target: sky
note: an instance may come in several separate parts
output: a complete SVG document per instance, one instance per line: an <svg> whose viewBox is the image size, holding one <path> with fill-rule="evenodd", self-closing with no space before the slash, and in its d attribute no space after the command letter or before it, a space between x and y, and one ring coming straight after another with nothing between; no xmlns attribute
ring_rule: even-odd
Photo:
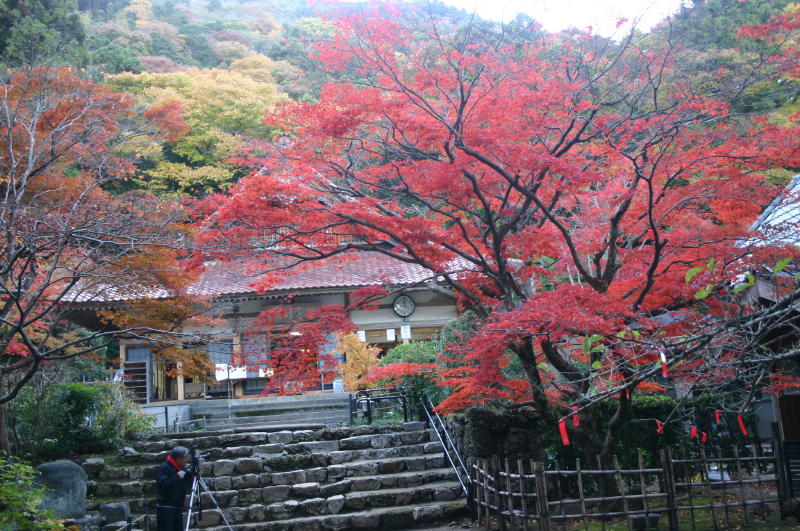
<svg viewBox="0 0 800 531"><path fill-rule="evenodd" d="M681 6L681 0L442 0L444 3L476 13L483 18L499 21L510 21L520 12L524 12L543 25L546 30L553 31L574 27L581 29L591 26L594 32L609 36L615 34L617 21L623 17L632 21L638 20L637 26L645 31L666 16L676 11Z"/></svg>

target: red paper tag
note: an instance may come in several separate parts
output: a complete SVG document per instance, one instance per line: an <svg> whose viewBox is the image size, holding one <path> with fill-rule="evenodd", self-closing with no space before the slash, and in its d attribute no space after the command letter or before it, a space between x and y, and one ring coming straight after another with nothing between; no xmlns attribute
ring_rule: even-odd
<svg viewBox="0 0 800 531"><path fill-rule="evenodd" d="M572 422L574 427L579 427L580 425L580 418L578 412L578 407L577 405L573 405L571 409L572 409Z"/></svg>
<svg viewBox="0 0 800 531"><path fill-rule="evenodd" d="M566 446L570 445L570 442L567 430L566 422L564 418L559 419L559 430L562 444Z"/></svg>
<svg viewBox="0 0 800 531"><path fill-rule="evenodd" d="M692 426L690 430L690 437L695 438L697 437L697 430L696 426Z"/></svg>
<svg viewBox="0 0 800 531"><path fill-rule="evenodd" d="M664 378L668 378L668 368L666 356L664 352L660 352L660 355L662 363L662 377Z"/></svg>
<svg viewBox="0 0 800 531"><path fill-rule="evenodd" d="M625 391L627 400L630 401L631 399L631 393L630 388L626 388Z"/></svg>
<svg viewBox="0 0 800 531"><path fill-rule="evenodd" d="M656 424L657 432L659 435L663 435L664 433L664 428L663 423L656 419Z"/></svg>
<svg viewBox="0 0 800 531"><path fill-rule="evenodd" d="M716 424L719 425L721 424L721 410L715 410L715 414L714 412Z"/></svg>
<svg viewBox="0 0 800 531"><path fill-rule="evenodd" d="M708 441L708 437L706 432L702 432L701 437L701 443L705 443Z"/></svg>
<svg viewBox="0 0 800 531"><path fill-rule="evenodd" d="M741 414L737 415L737 420L741 431L744 436L748 436L748 431L745 426L742 416Z"/></svg>

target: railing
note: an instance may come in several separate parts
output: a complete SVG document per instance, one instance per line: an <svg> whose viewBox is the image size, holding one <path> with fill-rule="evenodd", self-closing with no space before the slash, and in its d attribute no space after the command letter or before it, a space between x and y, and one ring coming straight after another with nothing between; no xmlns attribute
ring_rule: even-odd
<svg viewBox="0 0 800 531"><path fill-rule="evenodd" d="M164 406L164 410L152 413L148 413L150 417L156 418L163 415L165 419L165 422L163 426L155 426L153 430L157 433L173 433L191 431L206 431L207 426L205 417L181 421L178 420L177 416L173 417L172 422L169 422L168 406ZM187 429L186 426L191 426L192 429Z"/></svg>
<svg viewBox="0 0 800 531"><path fill-rule="evenodd" d="M445 456L456 473L457 478L467 499L471 507L472 501L472 480L468 469L465 465L451 436L441 416L435 411L435 407L431 400L427 394L423 394L422 401L423 408L429 425L434 431L444 451Z"/></svg>
<svg viewBox="0 0 800 531"><path fill-rule="evenodd" d="M150 522L149 515L146 513L135 518L129 516L124 524L117 528L112 531L125 531L140 530L149 531L150 527L149 524Z"/></svg>
<svg viewBox="0 0 800 531"><path fill-rule="evenodd" d="M375 415L397 411L398 407L402 407L404 422L408 422L409 418L408 405L408 397L403 393L395 389L383 388L360 390L350 397L350 418L351 424L360 414L368 424L373 422Z"/></svg>

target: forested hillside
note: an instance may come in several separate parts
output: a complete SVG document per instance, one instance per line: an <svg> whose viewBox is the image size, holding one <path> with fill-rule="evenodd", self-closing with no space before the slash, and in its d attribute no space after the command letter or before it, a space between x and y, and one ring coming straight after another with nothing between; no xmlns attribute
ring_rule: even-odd
<svg viewBox="0 0 800 531"><path fill-rule="evenodd" d="M330 75L308 55L313 44L332 37L333 27L324 17L357 12L363 4L349 3L312 7L310 0L5 0L0 3L0 50L7 66L55 63L80 68L84 76L133 96L142 107L172 105L172 111L186 119L188 133L171 141L131 146L129 154L138 166L136 178L128 181L122 188L144 188L161 195L201 194L226 188L244 173L228 160L255 139L269 140L276 130L262 125L264 113L283 100L314 101ZM750 64L754 59L735 36L742 24L761 23L790 5L787 0L750 1L726 0L699 0L662 25L669 25L672 39L698 51L689 76L702 76L724 64ZM780 87L772 80L759 87L750 98L752 106L776 108L777 115L787 116L794 108L796 85L785 81ZM469 19L468 14L440 3L408 2L404 9L455 27ZM493 38L504 31L507 39L514 39L514 25L501 29L498 24L479 22ZM522 15L516 22L518 28L535 22ZM779 172L778 181L784 181L787 176Z"/></svg>

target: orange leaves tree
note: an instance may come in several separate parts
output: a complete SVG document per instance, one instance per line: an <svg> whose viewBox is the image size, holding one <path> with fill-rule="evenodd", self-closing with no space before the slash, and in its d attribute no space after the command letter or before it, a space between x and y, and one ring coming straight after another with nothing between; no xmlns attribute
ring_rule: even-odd
<svg viewBox="0 0 800 531"><path fill-rule="evenodd" d="M688 54L666 38L629 36L618 43L588 34L544 35L532 27L501 35L475 27L441 28L434 21L411 23L389 8L380 13L338 19L338 36L316 48L316 58L341 79L325 87L317 103L286 103L265 119L289 132L291 138L263 149L266 154L246 161L255 169L226 195L211 198L203 238L222 252L308 263L358 250L372 250L424 267L483 322L471 340L453 347L466 366L441 372L440 381L455 391L441 407L453 410L490 398L530 402L553 425L573 408L585 415L580 427L569 426L574 438L609 457L628 412L631 393L640 383L658 378L662 352L674 377L679 363L690 382L712 372L727 381L737 377L737 365L751 353L740 340L748 310L723 291L728 282L753 269L796 254L795 248L767 245L748 227L778 190L766 184L763 172L774 167L798 167L797 130L742 113L736 105L751 83L774 79L778 69L795 70L775 39L763 39L763 61L723 71L697 85L675 74ZM612 398L619 404L605 431L591 417L593 402ZM766 33L794 29L784 21Z"/></svg>
<svg viewBox="0 0 800 531"><path fill-rule="evenodd" d="M142 194L111 194L107 190L114 183L125 179L132 173L133 164L115 155L116 150L145 131L146 121L136 115L129 99L79 77L67 69L31 68L6 74L0 85L0 308L0 405L13 399L21 387L44 365L102 349L110 338L114 324L94 333L77 327L68 320L73 305L123 299L122 294L152 297L182 293L187 280L178 273L175 261L186 238L180 209ZM182 320L185 315L174 312L144 323L122 322L123 331L144 335L171 328L170 319Z"/></svg>

